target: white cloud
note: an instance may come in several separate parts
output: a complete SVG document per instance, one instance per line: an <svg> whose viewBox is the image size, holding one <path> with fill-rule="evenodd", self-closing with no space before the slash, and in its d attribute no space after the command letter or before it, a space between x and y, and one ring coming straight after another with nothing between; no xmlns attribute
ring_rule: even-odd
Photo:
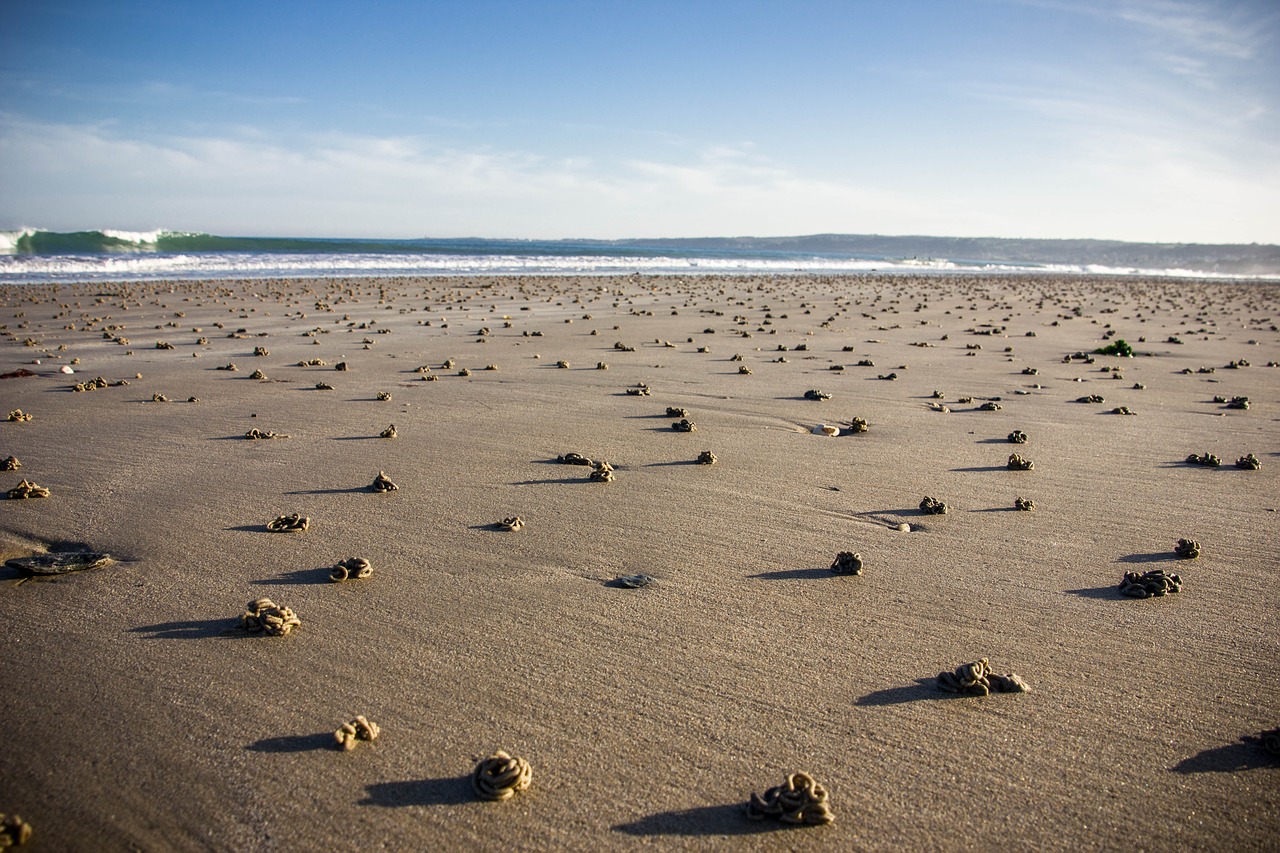
<svg viewBox="0 0 1280 853"><path fill-rule="evenodd" d="M1263 49L1266 41L1273 38L1280 23L1280 11L1263 3L1244 3L1204 2L1200 0L1012 0L1017 4L1088 16L1097 19L1118 21L1129 25L1152 42L1199 54L1243 60L1256 58Z"/></svg>
<svg viewBox="0 0 1280 853"><path fill-rule="evenodd" d="M0 115L0 229L27 225L62 230L97 228L195 230L234 235L577 237L775 235L827 232L1021 236L1087 236L1178 241L1277 241L1279 169L1252 175L1176 136L1113 125L1114 114L1085 120L1098 107L1092 102L1004 93L1020 109L1038 110L1068 125L1088 125L1075 133L1076 159L1057 163L1056 181L1041 188L993 183L962 174L925 188L887 176L875 185L828 179L821 171L795 168L767 157L750 144L655 147L647 157L612 158L604 153L561 152L555 157L493 146L468 146L419 137L323 133L288 140L259 131L216 137L181 136L133 138L112 124L56 124Z"/></svg>
<svg viewBox="0 0 1280 853"><path fill-rule="evenodd" d="M11 225L32 224L60 229L102 227L199 229L230 233L316 233L360 235L481 234L500 236L628 236L640 234L781 233L822 230L895 230L929 209L882 191L873 192L802 177L751 152L749 146L711 146L687 159L606 161L580 156L550 158L522 151L438 145L419 138L324 134L298 140L270 140L262 133L220 138L173 136L143 140L128 138L110 124L72 125L33 122L0 115L0 159L12 166L0 178L0 213ZM351 221L351 210L361 210L360 221Z"/></svg>

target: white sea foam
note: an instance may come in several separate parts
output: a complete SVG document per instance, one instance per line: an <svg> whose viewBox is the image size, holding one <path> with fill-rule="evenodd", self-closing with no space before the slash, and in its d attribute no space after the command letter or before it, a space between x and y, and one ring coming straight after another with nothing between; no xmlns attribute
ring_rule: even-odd
<svg viewBox="0 0 1280 853"><path fill-rule="evenodd" d="M753 273L854 274L874 271L886 273L1047 273L1235 279L1242 276L1174 270L1116 268L1097 265L982 263L967 264L943 259L876 260L847 258L757 258L573 255L386 254L342 253L297 254L243 252L160 253L83 255L0 255L0 282L17 283L33 282L219 278L326 277L349 275L394 276L533 274L539 275ZM142 240L164 232L103 232L129 234ZM1254 276L1259 280L1277 280L1280 276Z"/></svg>
<svg viewBox="0 0 1280 853"><path fill-rule="evenodd" d="M16 251L18 240L24 236L28 236L35 233L41 229L29 228L22 228L22 229L7 231L0 231L0 254L8 253L10 254Z"/></svg>
<svg viewBox="0 0 1280 853"><path fill-rule="evenodd" d="M100 231L105 236L142 246L155 244L160 236L171 232L157 229L152 231L142 232L135 232L110 229Z"/></svg>

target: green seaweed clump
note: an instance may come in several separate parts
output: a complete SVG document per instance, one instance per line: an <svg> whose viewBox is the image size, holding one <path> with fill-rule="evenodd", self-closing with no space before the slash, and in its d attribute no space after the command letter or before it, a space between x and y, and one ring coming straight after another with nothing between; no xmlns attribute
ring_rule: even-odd
<svg viewBox="0 0 1280 853"><path fill-rule="evenodd" d="M1176 593L1180 591L1182 581L1178 575L1166 573L1163 569L1156 569L1145 573L1133 572L1126 572L1119 586L1120 593L1128 597L1138 598L1161 597L1169 593Z"/></svg>
<svg viewBox="0 0 1280 853"><path fill-rule="evenodd" d="M1201 553L1201 547L1199 542L1192 539L1180 538L1175 546L1175 554L1182 559L1195 559L1199 557Z"/></svg>
<svg viewBox="0 0 1280 853"><path fill-rule="evenodd" d="M371 576L373 572L372 564L367 559L359 557L352 557L338 562L330 571L329 578L331 582L341 582L351 579L365 579Z"/></svg>
<svg viewBox="0 0 1280 853"><path fill-rule="evenodd" d="M767 789L763 796L753 792L747 805L747 817L753 820L762 820L768 817L793 825L825 825L834 822L834 816L829 806L827 789L806 773L794 773L787 776L783 784Z"/></svg>
<svg viewBox="0 0 1280 853"><path fill-rule="evenodd" d="M309 517L302 516L296 513L288 515L281 515L266 524L266 529L271 532L302 532L308 529L310 521Z"/></svg>
<svg viewBox="0 0 1280 853"><path fill-rule="evenodd" d="M854 552L839 552L830 567L832 573L838 575L861 575L863 567L863 560L861 554Z"/></svg>
<svg viewBox="0 0 1280 853"><path fill-rule="evenodd" d="M1108 345L1094 350L1094 354L1110 355L1124 357L1134 357L1134 349L1123 339L1118 339Z"/></svg>
<svg viewBox="0 0 1280 853"><path fill-rule="evenodd" d="M34 482L23 479L19 484L8 491L6 496L11 500L23 500L44 498L48 498L51 493L48 488L40 486Z"/></svg>
<svg viewBox="0 0 1280 853"><path fill-rule="evenodd" d="M504 751L498 751L478 762L472 773L471 779L473 790L482 800L499 801L510 799L518 792L526 790L531 784L532 770L528 762L522 758L512 756Z"/></svg>
<svg viewBox="0 0 1280 853"><path fill-rule="evenodd" d="M383 493L391 491L398 490L399 487L390 480L385 474L385 472L380 472L370 486L370 490L376 493Z"/></svg>
<svg viewBox="0 0 1280 853"><path fill-rule="evenodd" d="M946 514L949 509L947 504L935 498L929 496L925 496L920 503L919 508L922 513L932 515L937 515Z"/></svg>
<svg viewBox="0 0 1280 853"><path fill-rule="evenodd" d="M1208 453L1200 455L1192 453L1186 459L1186 463L1210 467L1219 467L1221 464L1221 459L1216 455Z"/></svg>
<svg viewBox="0 0 1280 853"><path fill-rule="evenodd" d="M271 599L264 597L249 603L245 612L241 617L241 626L250 633L262 633L268 636L284 636L300 625L300 620L290 608L275 604Z"/></svg>
<svg viewBox="0 0 1280 853"><path fill-rule="evenodd" d="M1012 453L1008 459L1007 466L1009 470L1014 470L1025 471L1034 469L1034 462L1016 453Z"/></svg>
<svg viewBox="0 0 1280 853"><path fill-rule="evenodd" d="M979 696L985 696L991 693L1020 693L1029 692L1030 688L1024 680L1012 673L1003 675L992 672L987 657L974 662L961 665L951 672L941 672L936 679L938 688L946 692Z"/></svg>
<svg viewBox="0 0 1280 853"><path fill-rule="evenodd" d="M351 721L342 725L334 734L337 748L347 751L354 749L358 742L362 740L371 742L379 736L381 729L377 724L369 720L363 715L358 715Z"/></svg>
<svg viewBox="0 0 1280 853"><path fill-rule="evenodd" d="M0 813L0 849L23 845L30 840L33 831L31 825L16 814L8 815Z"/></svg>
<svg viewBox="0 0 1280 853"><path fill-rule="evenodd" d="M1251 470L1259 470L1261 466L1259 458L1253 453L1250 453L1237 459L1235 466L1240 469Z"/></svg>

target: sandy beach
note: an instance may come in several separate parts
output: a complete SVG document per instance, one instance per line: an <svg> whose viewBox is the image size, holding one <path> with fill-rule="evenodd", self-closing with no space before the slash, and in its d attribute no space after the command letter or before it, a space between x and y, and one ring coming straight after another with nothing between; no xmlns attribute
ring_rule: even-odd
<svg viewBox="0 0 1280 853"><path fill-rule="evenodd" d="M22 466L0 474L0 493L35 482L49 497L0 501L0 558L84 550L111 554L108 566L51 576L0 568L1 810L31 823L30 851L167 850L1275 850L1280 838L1280 762L1258 739L1280 724L1280 285L1085 276L812 276L391 278L8 286L0 288L0 409L32 417L0 422L0 453ZM746 801L802 771L826 787L834 823L812 827L746 819ZM482 802L471 788L471 768L498 749L528 760L533 782L506 802ZM1030 692L967 697L938 689L937 674L980 659L1027 682ZM240 624L247 603L267 596L301 621L286 637L249 633ZM1118 592L1125 572L1178 574L1178 593L1136 600ZM334 730L359 714L379 724L381 736L348 752L335 748ZM351 556L369 560L372 576L333 583L330 569ZM614 468L611 483L557 459L571 451ZM310 520L305 532L270 533L268 521L295 513ZM838 552L861 555L861 575L829 571ZM1200 544L1195 560L1174 554L1182 538ZM1123 339L1133 357L1093 354ZM633 590L616 579L641 573L655 581ZM923 514L925 496L945 502L946 514ZM380 472L399 488L371 491ZM1012 453L1035 464L1011 471Z"/></svg>

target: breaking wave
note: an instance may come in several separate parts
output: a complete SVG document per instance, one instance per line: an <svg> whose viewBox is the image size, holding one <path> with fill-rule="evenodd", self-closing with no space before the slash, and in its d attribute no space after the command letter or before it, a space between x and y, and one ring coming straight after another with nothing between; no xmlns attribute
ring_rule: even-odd
<svg viewBox="0 0 1280 853"><path fill-rule="evenodd" d="M1045 273L1276 280L1280 275L1249 276L1182 269L1124 268L1110 265L981 261L946 258L908 258L735 247L649 246L582 240L404 239L225 237L193 232L107 230L56 232L29 228L0 233L0 282L23 283L121 280L273 278L295 277L477 275L523 274L536 275L751 273L855 274L860 273Z"/></svg>

